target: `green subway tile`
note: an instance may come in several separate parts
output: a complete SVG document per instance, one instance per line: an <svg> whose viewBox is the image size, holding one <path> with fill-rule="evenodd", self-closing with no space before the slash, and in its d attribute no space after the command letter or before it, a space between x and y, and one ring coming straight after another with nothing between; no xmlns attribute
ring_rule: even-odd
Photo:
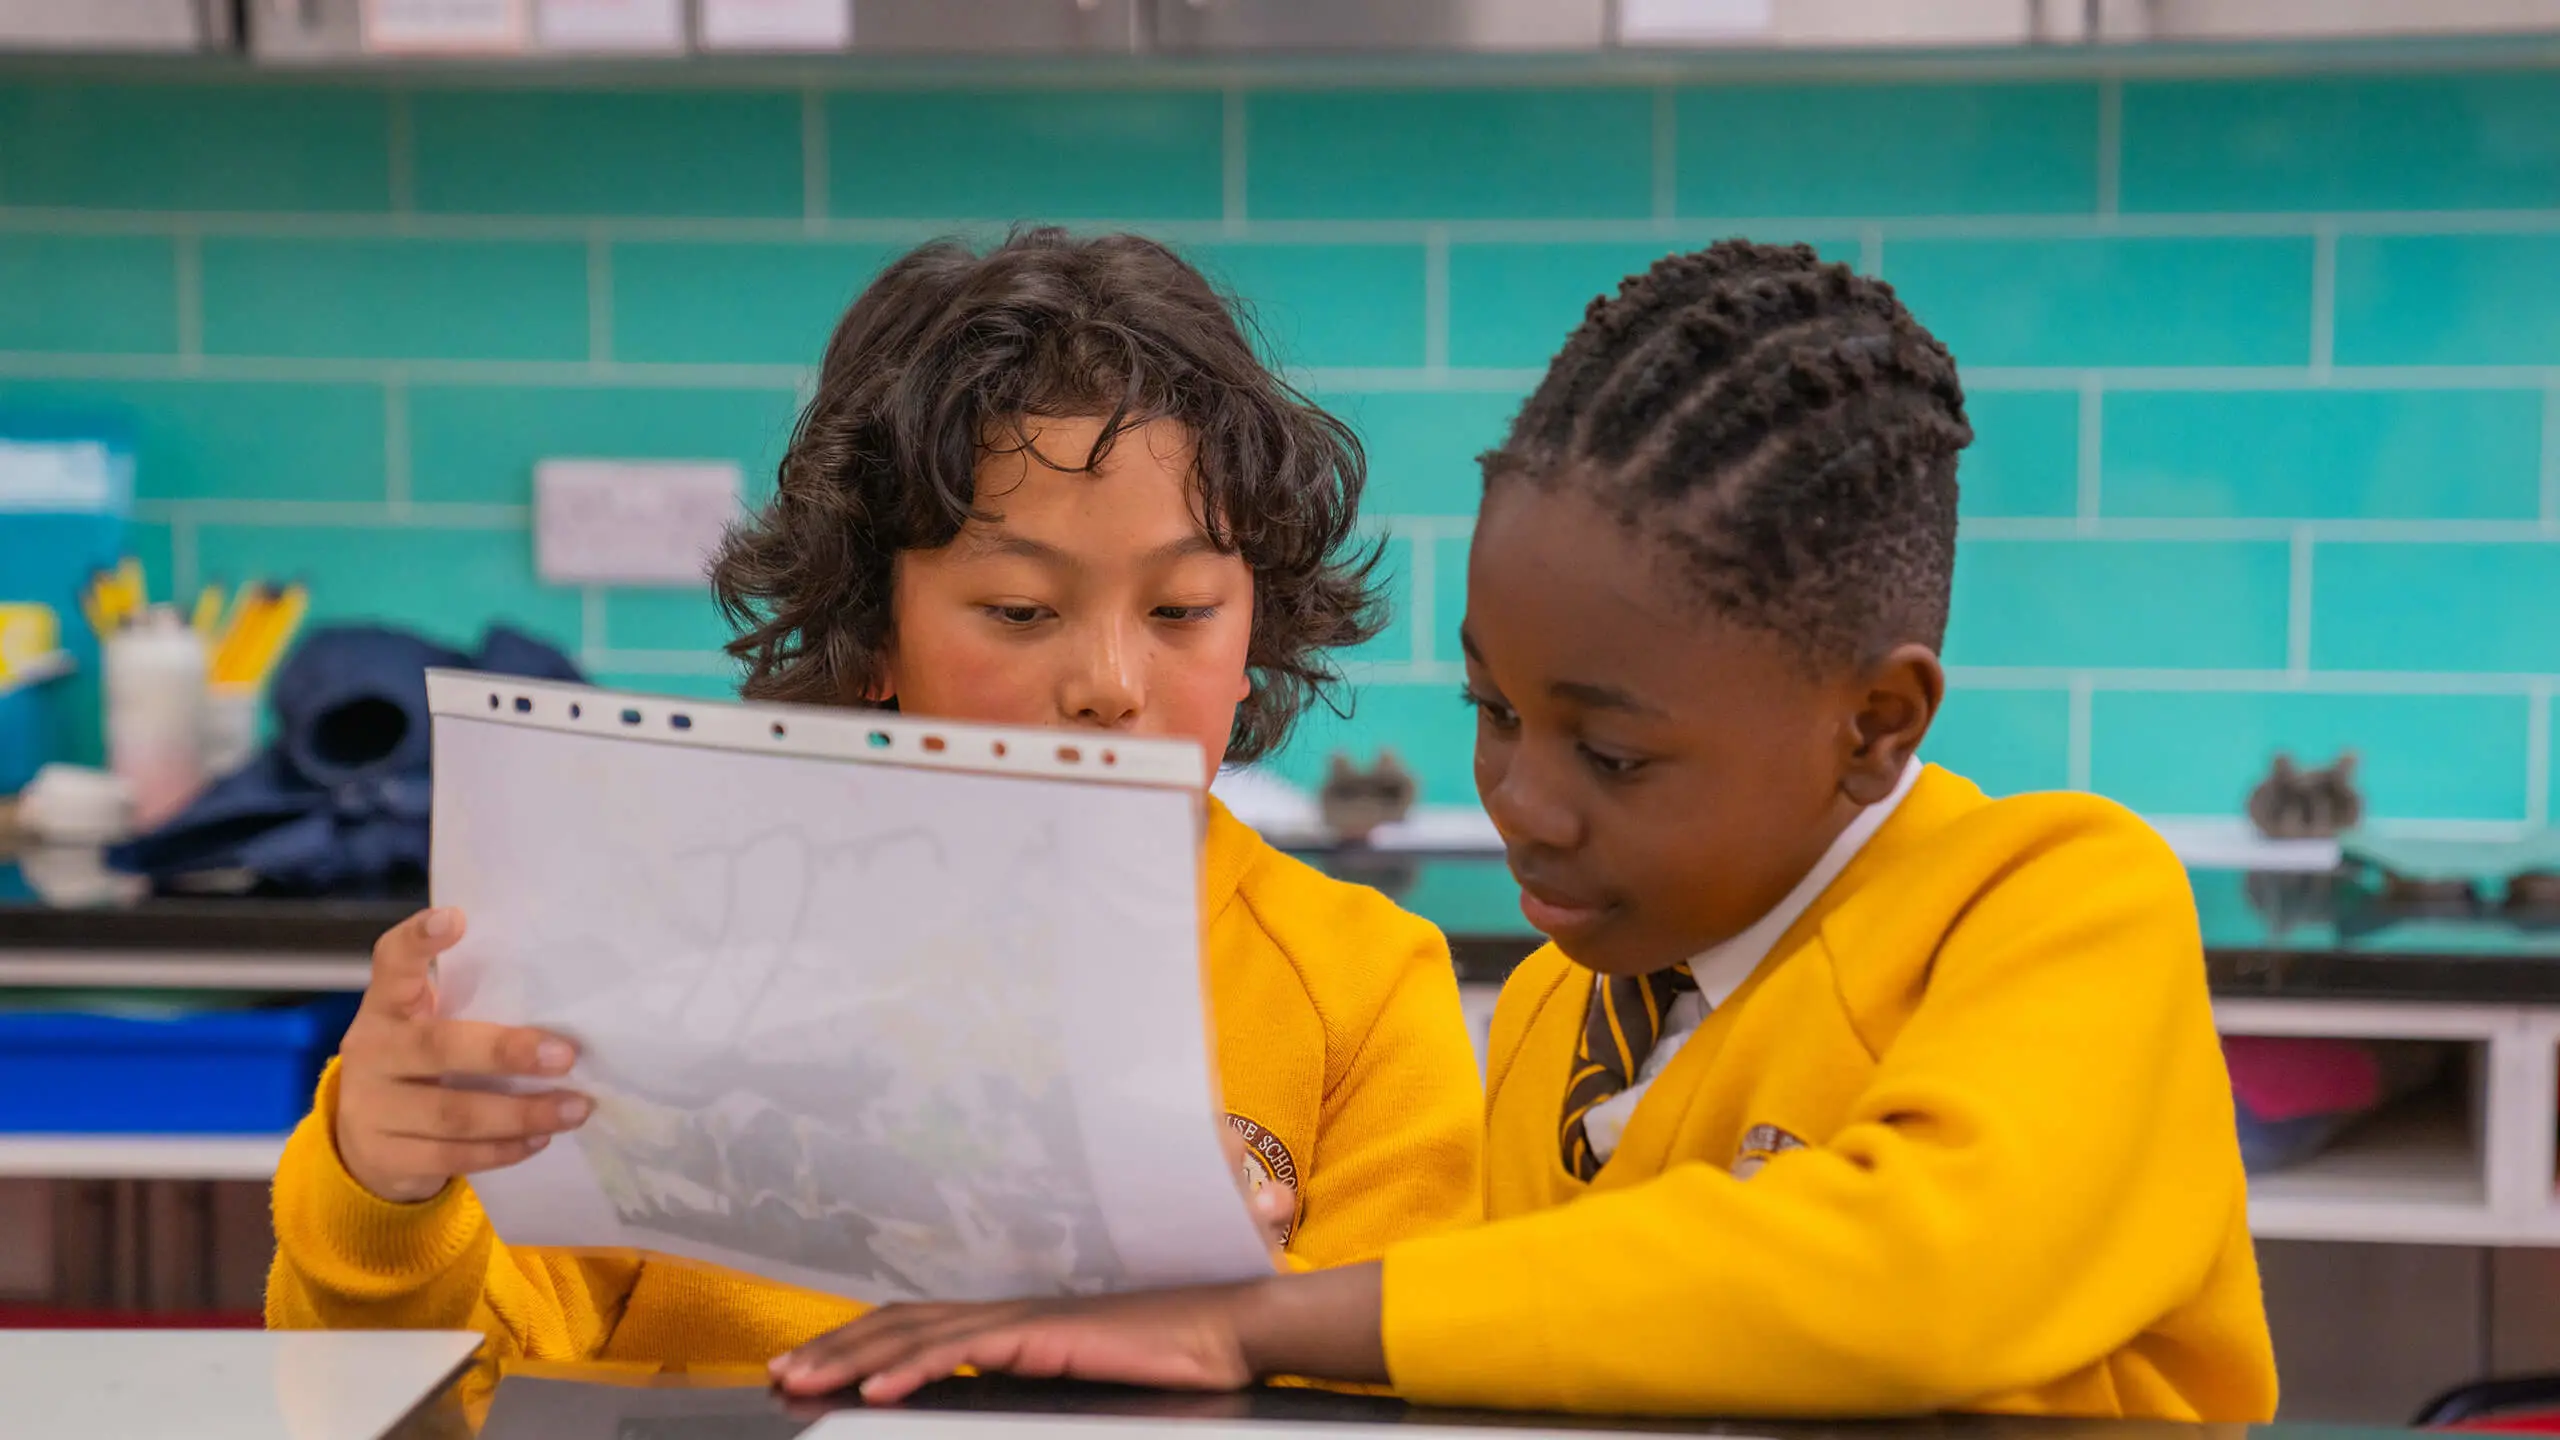
<svg viewBox="0 0 2560 1440"><path fill-rule="evenodd" d="M2538 70L2479 74L2366 75L2127 83L2123 95L2121 204L2128 211L2298 211L2538 208L2560 205L2560 73Z"/></svg>
<svg viewBox="0 0 2560 1440"><path fill-rule="evenodd" d="M0 381L0 405L46 410L115 412L130 423L134 432L136 493L145 499L381 500L385 493L385 403L376 385L172 380L84 382Z"/></svg>
<svg viewBox="0 0 2560 1440"><path fill-rule="evenodd" d="M1366 453L1368 482L1362 508L1367 515L1469 515L1475 512L1482 492L1477 455L1500 444L1526 392L1512 391L1414 392L1321 392L1314 399L1354 428Z"/></svg>
<svg viewBox="0 0 2560 1440"><path fill-rule="evenodd" d="M716 658L734 633L720 616L708 584L693 587L612 589L605 592L605 644L613 650L691 651Z"/></svg>
<svg viewBox="0 0 2560 1440"><path fill-rule="evenodd" d="M747 217L799 217L805 212L800 99L795 91L530 91L477 88L419 94L411 100L416 205L422 211L442 213Z"/></svg>
<svg viewBox="0 0 2560 1440"><path fill-rule="evenodd" d="M1837 216L2091 212L2097 203L2098 93L2094 83L1764 86L1732 85L1683 90L1676 99L1678 211L1685 215Z"/></svg>
<svg viewBox="0 0 2560 1440"><path fill-rule="evenodd" d="M2311 657L2315 669L2356 671L2560 672L2560 573L2560 543L2322 543L2314 552Z"/></svg>
<svg viewBox="0 0 2560 1440"><path fill-rule="evenodd" d="M1652 214L1652 95L1647 89L1591 89L1398 92L1347 90L1254 94L1247 99L1247 211L1254 219L1366 219L1633 218Z"/></svg>
<svg viewBox="0 0 2560 1440"><path fill-rule="evenodd" d="M625 361L786 364L816 368L835 323L875 274L902 251L898 247L872 244L635 242L615 245L611 252L614 358Z"/></svg>
<svg viewBox="0 0 2560 1440"><path fill-rule="evenodd" d="M520 529L207 524L198 528L198 565L204 575L302 581L310 585L313 622L368 621L400 625L457 646L474 646L487 625L503 622L575 652L580 632L581 599L574 590L545 586L535 576L533 539Z"/></svg>
<svg viewBox="0 0 2560 1440"><path fill-rule="evenodd" d="M2344 236L2337 243L2335 358L2340 364L2508 364L2541 365L2560 363L2560 234Z"/></svg>
<svg viewBox="0 0 2560 1440"><path fill-rule="evenodd" d="M1370 642L1335 653L1336 664L1407 664L1415 658L1414 631L1415 608L1412 588L1414 544L1405 537L1382 533L1373 525L1363 528L1371 542L1383 540L1375 576L1388 607L1385 627Z"/></svg>
<svg viewBox="0 0 2560 1440"><path fill-rule="evenodd" d="M1271 363L1287 366L1408 367L1421 365L1424 357L1424 256L1419 245L1238 244L1191 245L1185 253L1221 290L1239 297Z"/></svg>
<svg viewBox="0 0 2560 1440"><path fill-rule="evenodd" d="M305 357L525 360L584 359L588 354L587 259L584 245L546 242L402 239L258 239L211 237L203 242L204 347L209 354Z"/></svg>
<svg viewBox="0 0 2560 1440"><path fill-rule="evenodd" d="M0 87L0 132L11 140L0 152L0 201L16 206L197 211L354 211L387 209L389 201L388 106L375 88L264 83L255 85L29 84Z"/></svg>
<svg viewBox="0 0 2560 1440"><path fill-rule="evenodd" d="M1472 538L1467 535L1442 535L1432 541L1434 557L1431 660L1441 664L1463 664L1465 655L1461 634L1466 616L1468 593L1468 562Z"/></svg>
<svg viewBox="0 0 2560 1440"><path fill-rule="evenodd" d="M1476 804L1473 776L1474 718L1461 704L1456 683L1372 683L1340 692L1338 698L1348 702L1349 716L1339 716L1321 702L1311 706L1282 752L1268 763L1277 775L1310 791L1322 783L1328 755L1341 750L1366 765L1382 750L1393 750L1418 779L1421 803L1439 805Z"/></svg>
<svg viewBox="0 0 2560 1440"><path fill-rule="evenodd" d="M1966 397L1967 414L1976 436L1959 459L1960 513L1964 518L2065 517L2077 512L2079 395L2069 391L1973 392Z"/></svg>
<svg viewBox="0 0 2560 1440"><path fill-rule="evenodd" d="M2357 780L2371 819L2522 820L2526 801L2528 704L2522 696L2358 695L2307 693L2099 693L2092 705L2092 787L2146 814L2240 816L2248 795L2281 751L2304 763L2324 764L2348 749L2358 754Z"/></svg>
<svg viewBox="0 0 2560 1440"><path fill-rule="evenodd" d="M1594 298L1615 293L1624 279L1643 272L1664 255L1701 247L1695 238L1677 241L1643 242L1462 244L1451 246L1449 264L1449 350L1454 366L1544 367L1557 353ZM1854 264L1859 255L1856 240L1836 237L1815 244L1824 259ZM1793 236L1756 236L1773 241L1797 239Z"/></svg>
<svg viewBox="0 0 2560 1440"><path fill-rule="evenodd" d="M2069 693L2061 690L2007 690L1958 688L1951 691L1922 746L1922 758L1966 776L1993 796L2069 788Z"/></svg>
<svg viewBox="0 0 2560 1440"><path fill-rule="evenodd" d="M176 262L172 242L162 238L131 236L0 235L0 350L102 353L171 352L177 348Z"/></svg>
<svg viewBox="0 0 2560 1440"><path fill-rule="evenodd" d="M128 519L125 526L124 551L139 561L145 571L146 585L152 599L169 599L175 597L178 578L175 571L175 539L173 527L164 523ZM211 577L200 573L197 578L200 583ZM73 617L64 616L64 624L72 623Z"/></svg>
<svg viewBox="0 0 2560 1440"><path fill-rule="evenodd" d="M2309 361L2313 246L2309 238L2141 238L2016 240L1887 240L1882 272L1913 312L1967 366L2301 365Z"/></svg>
<svg viewBox="0 0 2560 1440"><path fill-rule="evenodd" d="M420 386L410 391L411 493L420 500L527 503L535 464L546 457L734 461L741 466L744 494L752 501L771 492L773 476L796 416L796 396L783 390L589 387Z"/></svg>
<svg viewBox="0 0 2560 1440"><path fill-rule="evenodd" d="M2131 517L2530 519L2538 513L2543 397L2539 391L2406 391L2124 392L2105 397L2102 512Z"/></svg>
<svg viewBox="0 0 2560 1440"><path fill-rule="evenodd" d="M604 670L588 677L597 686L626 693L673 696L690 699L735 700L739 698L736 679L723 675L711 674L670 674L640 671Z"/></svg>
<svg viewBox="0 0 2560 1440"><path fill-rule="evenodd" d="M2289 558L2286 544L2244 542L2036 541L1980 540L1960 543L1946 656L1952 664L1984 666L2084 666L2114 668L2279 668L2285 664Z"/></svg>
<svg viewBox="0 0 2560 1440"><path fill-rule="evenodd" d="M827 96L828 210L842 216L1032 220L1217 218L1222 212L1223 100L1215 91L1143 90L967 92L925 91L838 93Z"/></svg>

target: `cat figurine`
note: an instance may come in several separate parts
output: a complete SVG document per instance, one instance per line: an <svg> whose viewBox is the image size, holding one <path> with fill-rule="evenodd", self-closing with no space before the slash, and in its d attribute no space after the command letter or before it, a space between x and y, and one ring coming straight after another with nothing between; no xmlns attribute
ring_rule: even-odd
<svg viewBox="0 0 2560 1440"><path fill-rule="evenodd" d="M1318 793L1319 816L1324 827L1339 841L1349 844L1364 843L1377 828L1401 819L1411 810L1417 794L1417 782L1392 751L1381 751L1376 761L1365 770L1354 765L1347 755L1337 751L1329 759L1326 777Z"/></svg>
<svg viewBox="0 0 2560 1440"><path fill-rule="evenodd" d="M2247 801L2247 813L2259 835L2272 839L2334 838L2359 824L2364 804L2353 783L2357 757L2349 751L2325 768L2304 769L2297 766L2289 754L2278 753L2268 776L2254 790Z"/></svg>

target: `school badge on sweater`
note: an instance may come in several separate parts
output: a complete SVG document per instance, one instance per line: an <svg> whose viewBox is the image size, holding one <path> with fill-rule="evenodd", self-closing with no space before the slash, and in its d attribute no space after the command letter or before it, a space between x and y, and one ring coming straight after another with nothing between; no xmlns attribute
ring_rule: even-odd
<svg viewBox="0 0 2560 1440"><path fill-rule="evenodd" d="M1756 1124L1748 1129L1738 1144L1736 1158L1731 1167L1731 1172L1737 1179L1751 1179L1775 1156L1789 1150L1807 1148L1804 1140L1778 1127L1766 1124Z"/></svg>
<svg viewBox="0 0 2560 1440"><path fill-rule="evenodd" d="M1278 1184L1287 1188L1292 1202L1290 1216L1277 1239L1284 1247L1293 1234L1300 1214L1298 1171L1294 1158L1278 1136L1251 1119L1231 1112L1227 1117L1228 1123L1245 1141L1246 1153L1241 1165L1241 1180L1256 1194L1266 1185Z"/></svg>

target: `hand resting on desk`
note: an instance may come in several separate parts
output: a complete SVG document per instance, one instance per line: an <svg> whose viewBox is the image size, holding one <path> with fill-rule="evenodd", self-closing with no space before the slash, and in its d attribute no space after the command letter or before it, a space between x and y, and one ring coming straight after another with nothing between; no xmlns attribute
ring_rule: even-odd
<svg viewBox="0 0 2560 1440"><path fill-rule="evenodd" d="M585 1097L565 1091L512 1095L449 1086L446 1077L540 1077L564 1075L576 1057L570 1042L537 1030L439 1018L433 975L434 958L460 939L465 925L458 909L424 910L383 935L374 948L371 973L361 1005L341 1044L334 1138L341 1162L356 1181L375 1196L402 1204L433 1199L453 1178L512 1165L543 1149L552 1135L583 1124L591 1106Z"/></svg>

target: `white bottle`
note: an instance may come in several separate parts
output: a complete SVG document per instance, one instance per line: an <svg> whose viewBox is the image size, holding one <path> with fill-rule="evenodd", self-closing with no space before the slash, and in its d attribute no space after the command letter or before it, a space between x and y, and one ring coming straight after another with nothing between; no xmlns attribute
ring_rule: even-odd
<svg viewBox="0 0 2560 1440"><path fill-rule="evenodd" d="M137 622L110 635L104 647L105 726L109 769L130 786L136 830L148 832L180 813L201 788L207 655L202 638L167 608L146 612Z"/></svg>

